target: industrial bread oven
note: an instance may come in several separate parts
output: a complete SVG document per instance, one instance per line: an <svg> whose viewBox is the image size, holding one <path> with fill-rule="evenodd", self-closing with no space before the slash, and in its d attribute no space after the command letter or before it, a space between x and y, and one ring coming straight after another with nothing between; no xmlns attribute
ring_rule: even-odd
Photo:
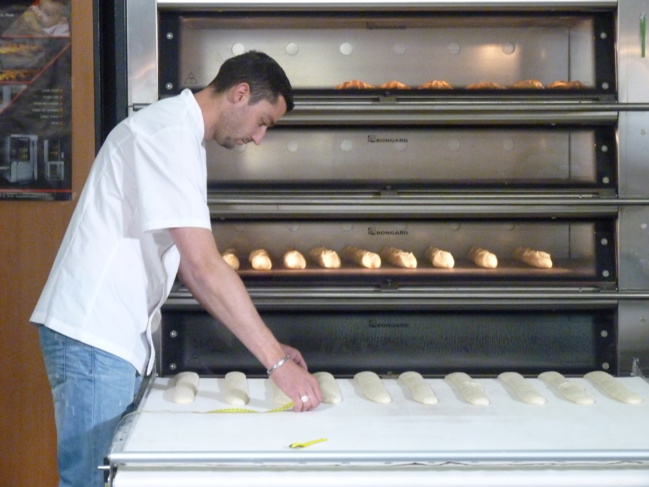
<svg viewBox="0 0 649 487"><path fill-rule="evenodd" d="M649 470L648 387L640 371L649 359L649 251L646 244L649 215L649 62L645 56L646 0L590 1L230 2L226 1L126 1L128 83L122 93L131 112L159 98L206 86L226 58L253 49L265 51L283 65L296 91L296 108L268 133L263 143L229 151L207 142L209 201L215 238L221 251L229 250L238 258L238 271L265 321L280 340L300 348L312 370L333 374L344 399L307 415L234 413L275 410L266 373L227 330L206 314L179 282L166 302L157 336L158 371L136 413L124 419L106 464L114 486L157 485L332 485L518 485L523 480L534 485L641 485ZM642 404L629 405L610 398L584 377L601 371L640 397ZM533 407L516 398L501 379L504 372L516 372L543 393L547 402ZM233 370L248 376L250 404L234 410L224 401L225 375ZM364 398L354 377L365 370L377 374L390 392L392 403L377 405ZM405 371L417 371L439 397L436 406L419 405L399 378ZM577 406L540 377L551 371L586 391L595 404ZM194 403L182 406L172 402L175 376L184 371L201 375ZM448 378L463 372L489 397L487 406L470 405ZM292 441L326 439L299 451L288 447ZM326 265L316 249L337 255L341 265ZM253 252L267 255L266 268L252 264ZM296 250L304 260L295 268L287 259Z"/></svg>

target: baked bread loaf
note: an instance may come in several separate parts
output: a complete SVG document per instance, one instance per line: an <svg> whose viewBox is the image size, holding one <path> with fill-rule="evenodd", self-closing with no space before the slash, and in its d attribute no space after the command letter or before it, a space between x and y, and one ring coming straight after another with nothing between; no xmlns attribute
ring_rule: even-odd
<svg viewBox="0 0 649 487"><path fill-rule="evenodd" d="M454 259L451 253L447 251L434 247L429 246L425 253L426 258L430 261L433 266L439 268L454 268Z"/></svg>
<svg viewBox="0 0 649 487"><path fill-rule="evenodd" d="M348 260L362 267L373 269L380 268L381 266L381 259L378 254L352 246L346 246L343 251L343 257Z"/></svg>
<svg viewBox="0 0 649 487"><path fill-rule="evenodd" d="M523 80L516 82L513 86L513 88L520 89L544 89L544 86L540 81L532 79L528 79L530 80Z"/></svg>
<svg viewBox="0 0 649 487"><path fill-rule="evenodd" d="M285 268L290 269L306 269L306 261L303 255L298 251L293 249L287 251L283 256L283 264Z"/></svg>
<svg viewBox="0 0 649 487"><path fill-rule="evenodd" d="M386 89L408 89L412 88L410 86L403 83L395 80L392 80L387 82L380 85L379 88Z"/></svg>
<svg viewBox="0 0 649 487"><path fill-rule="evenodd" d="M467 257L474 262L477 266L489 269L497 268L498 264L498 260L496 255L487 250L480 247L474 246L469 251L467 254Z"/></svg>
<svg viewBox="0 0 649 487"><path fill-rule="evenodd" d="M528 247L518 247L513 253L513 258L534 267L548 269L553 267L553 263L550 254L546 252L532 249Z"/></svg>
<svg viewBox="0 0 649 487"><path fill-rule="evenodd" d="M235 270L239 269L240 263L238 258L234 250L234 249L229 248L231 249L226 249L222 254L223 259L224 259L229 266Z"/></svg>
<svg viewBox="0 0 649 487"><path fill-rule="evenodd" d="M270 270L272 267L272 262L268 253L265 249L256 249L249 253L249 261L253 269L258 270Z"/></svg>
<svg viewBox="0 0 649 487"><path fill-rule="evenodd" d="M448 90L453 89L451 85L447 82L442 80L431 80L419 86L419 89L437 89Z"/></svg>
<svg viewBox="0 0 649 487"><path fill-rule="evenodd" d="M417 268L417 259L413 254L394 247L384 247L380 252L380 257L395 266L405 268Z"/></svg>
<svg viewBox="0 0 649 487"><path fill-rule="evenodd" d="M314 248L309 251L309 255L320 267L327 268L340 268L341 264L341 260L336 251L320 246Z"/></svg>
<svg viewBox="0 0 649 487"><path fill-rule="evenodd" d="M482 82L481 82L470 84L466 86L466 89L505 89L505 87L495 82L492 82L484 81Z"/></svg>
<svg viewBox="0 0 649 487"><path fill-rule="evenodd" d="M573 81L558 80L549 84L548 87L550 89L583 89L587 87L582 82L577 80Z"/></svg>
<svg viewBox="0 0 649 487"><path fill-rule="evenodd" d="M375 87L373 85L359 80L352 80L346 81L336 86L336 89L370 89Z"/></svg>

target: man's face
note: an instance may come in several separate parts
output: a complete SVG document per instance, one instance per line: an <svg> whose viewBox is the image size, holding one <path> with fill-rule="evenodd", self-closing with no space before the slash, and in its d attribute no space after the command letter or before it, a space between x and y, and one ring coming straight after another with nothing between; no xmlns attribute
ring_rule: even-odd
<svg viewBox="0 0 649 487"><path fill-rule="evenodd" d="M64 7L62 4L48 0L41 0L37 6L33 6L33 12L42 28L47 28L59 24L65 20L64 14Z"/></svg>
<svg viewBox="0 0 649 487"><path fill-rule="evenodd" d="M222 114L214 131L213 138L219 145L229 149L252 142L259 145L264 137L267 129L273 126L286 112L286 103L281 95L274 106L267 99L251 105L244 100L231 106L229 110Z"/></svg>

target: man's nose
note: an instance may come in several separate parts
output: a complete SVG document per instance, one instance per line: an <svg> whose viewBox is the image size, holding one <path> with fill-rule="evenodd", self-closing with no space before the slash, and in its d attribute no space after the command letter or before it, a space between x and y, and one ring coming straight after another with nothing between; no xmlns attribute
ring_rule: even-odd
<svg viewBox="0 0 649 487"><path fill-rule="evenodd" d="M266 126L262 126L254 133L253 133L251 137L253 141L254 141L256 145L259 145L263 139L266 133L267 128Z"/></svg>

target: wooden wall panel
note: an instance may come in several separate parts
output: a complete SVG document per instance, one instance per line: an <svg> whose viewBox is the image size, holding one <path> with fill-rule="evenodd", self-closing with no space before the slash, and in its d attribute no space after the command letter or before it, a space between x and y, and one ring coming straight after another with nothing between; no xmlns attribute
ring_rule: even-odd
<svg viewBox="0 0 649 487"><path fill-rule="evenodd" d="M86 178L94 156L93 13L91 0L72 0L71 28L72 34L72 173L75 198L69 202L44 202L0 201L0 392L0 485L10 487L55 487L57 483L55 451L55 433L51 394L40 352L36 329L27 323L46 279L80 191Z"/></svg>

